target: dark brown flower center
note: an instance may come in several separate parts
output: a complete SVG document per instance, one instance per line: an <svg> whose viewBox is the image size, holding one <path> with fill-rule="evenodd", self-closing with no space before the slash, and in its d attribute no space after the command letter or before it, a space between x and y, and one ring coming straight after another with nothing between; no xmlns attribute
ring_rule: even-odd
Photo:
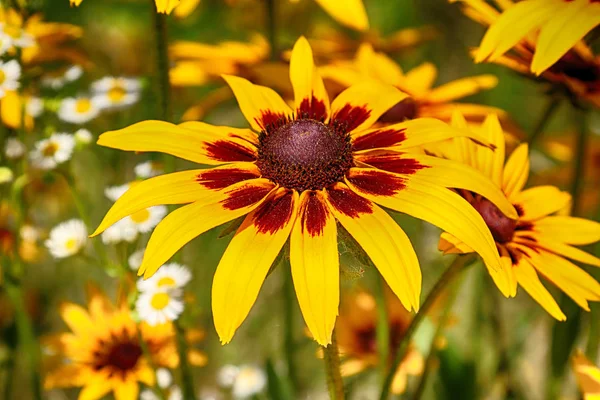
<svg viewBox="0 0 600 400"><path fill-rule="evenodd" d="M95 364L96 369L109 368L118 372L124 373L134 369L143 353L141 346L137 341L132 338L117 338L113 336L114 342L110 343L106 343L102 341L99 344L99 348L95 354L96 359Z"/></svg>
<svg viewBox="0 0 600 400"><path fill-rule="evenodd" d="M258 158L257 164L264 178L270 179L281 186L299 191L321 189L343 179L344 175L353 164L350 140L348 135L318 121L310 119L293 120L267 133L263 132L259 135Z"/></svg>
<svg viewBox="0 0 600 400"><path fill-rule="evenodd" d="M410 120L416 118L418 110L418 105L413 99L409 97L401 101L395 105L382 115L379 119L380 122L390 123L401 122L405 120Z"/></svg>
<svg viewBox="0 0 600 400"><path fill-rule="evenodd" d="M471 201L472 206L477 210L484 220L496 242L501 243L506 243L512 240L517 225L517 221L506 217L493 203L486 199L478 196Z"/></svg>

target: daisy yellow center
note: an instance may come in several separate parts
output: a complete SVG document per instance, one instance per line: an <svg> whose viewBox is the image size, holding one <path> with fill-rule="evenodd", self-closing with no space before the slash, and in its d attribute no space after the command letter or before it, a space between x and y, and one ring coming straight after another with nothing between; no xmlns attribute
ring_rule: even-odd
<svg viewBox="0 0 600 400"><path fill-rule="evenodd" d="M174 279L170 277L164 277L160 279L157 284L158 287L170 287L175 286L176 283Z"/></svg>
<svg viewBox="0 0 600 400"><path fill-rule="evenodd" d="M155 309L158 310L162 310L168 306L170 299L169 295L166 293L157 293L152 296L151 302L151 306Z"/></svg>
<svg viewBox="0 0 600 400"><path fill-rule="evenodd" d="M492 203L487 199L479 197L471 201L472 206L477 210L484 220L496 242L501 243L506 243L512 240L518 222L507 217Z"/></svg>
<svg viewBox="0 0 600 400"><path fill-rule="evenodd" d="M78 100L77 100L75 108L77 113L84 113L89 112L92 106L91 101L88 99L80 99Z"/></svg>
<svg viewBox="0 0 600 400"><path fill-rule="evenodd" d="M55 154L58 150L58 146L56 143L52 142L50 142L42 149L42 153L44 157L51 157L55 155Z"/></svg>
<svg viewBox="0 0 600 400"><path fill-rule="evenodd" d="M107 94L109 99L113 102L118 102L122 101L126 94L126 92L123 88L119 87L114 87L109 90Z"/></svg>
<svg viewBox="0 0 600 400"><path fill-rule="evenodd" d="M150 217L150 213L147 209L143 209L131 215L130 217L132 221L139 224L140 223L146 222L149 218Z"/></svg>
<svg viewBox="0 0 600 400"><path fill-rule="evenodd" d="M77 241L73 238L69 238L65 243L65 248L69 250L73 250L76 246L77 245Z"/></svg>
<svg viewBox="0 0 600 400"><path fill-rule="evenodd" d="M343 180L344 175L353 164L353 160L349 136L345 132L341 132L321 122L310 119L302 119L292 121L268 132L262 132L259 137L258 158L257 164L263 176L284 187L298 191L322 189L336 182Z"/></svg>
<svg viewBox="0 0 600 400"><path fill-rule="evenodd" d="M3 84L4 83L6 79L6 75L4 71L0 69L0 84Z"/></svg>

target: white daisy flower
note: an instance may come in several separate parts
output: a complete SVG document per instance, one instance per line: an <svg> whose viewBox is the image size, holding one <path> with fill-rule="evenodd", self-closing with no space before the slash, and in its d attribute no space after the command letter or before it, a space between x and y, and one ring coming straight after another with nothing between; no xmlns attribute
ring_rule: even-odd
<svg viewBox="0 0 600 400"><path fill-rule="evenodd" d="M12 46L12 38L4 32L0 32L0 56L5 54Z"/></svg>
<svg viewBox="0 0 600 400"><path fill-rule="evenodd" d="M138 290L141 292L164 290L181 289L191 280L192 275L189 269L182 265L175 263L168 263L161 266L157 272L151 277L147 279L140 278L137 283Z"/></svg>
<svg viewBox="0 0 600 400"><path fill-rule="evenodd" d="M4 152L5 150L5 156L10 159L16 159L20 157L25 153L26 149L25 145L17 138L8 138L6 142Z"/></svg>
<svg viewBox="0 0 600 400"><path fill-rule="evenodd" d="M261 392L266 385L267 380L266 375L262 369L254 366L241 366L234 382L232 391L234 398L243 399L251 397Z"/></svg>
<svg viewBox="0 0 600 400"><path fill-rule="evenodd" d="M136 302L136 310L140 318L151 326L162 324L177 319L184 309L184 303L180 298L181 294L181 290L165 290L161 291L154 291L141 293Z"/></svg>
<svg viewBox="0 0 600 400"><path fill-rule="evenodd" d="M82 220L77 219L73 219L62 223L53 228L50 232L49 237L45 242L45 245L48 249L54 258L65 258L73 255L80 251L86 243L88 234L86 227Z"/></svg>
<svg viewBox="0 0 600 400"><path fill-rule="evenodd" d="M138 270L141 266L145 250L145 248L136 251L129 256L128 261L128 262L130 269L134 270Z"/></svg>
<svg viewBox="0 0 600 400"><path fill-rule="evenodd" d="M82 128L82 129L77 130L74 135L77 142L84 144L88 144L92 142L93 138L93 137L90 131Z"/></svg>
<svg viewBox="0 0 600 400"><path fill-rule="evenodd" d="M240 369L239 367L234 365L229 364L220 368L217 374L217 383L220 387L225 388L231 388L235 382L236 377L239 373Z"/></svg>
<svg viewBox="0 0 600 400"><path fill-rule="evenodd" d="M145 233L149 232L165 217L168 212L167 206L159 205L144 209L139 211L123 219L131 221L138 231L140 233Z"/></svg>
<svg viewBox="0 0 600 400"><path fill-rule="evenodd" d="M171 372L166 368L159 368L157 369L156 370L156 381L159 387L163 389L167 388L172 385L172 381L173 381Z"/></svg>
<svg viewBox="0 0 600 400"><path fill-rule="evenodd" d="M13 46L22 48L26 48L35 46L35 38L20 27L10 24L0 23L0 31L6 35L10 37L11 47Z"/></svg>
<svg viewBox="0 0 600 400"><path fill-rule="evenodd" d="M79 79L83 74L83 68L78 65L74 65L70 67L65 71L63 76L65 81L69 82L73 82Z"/></svg>
<svg viewBox="0 0 600 400"><path fill-rule="evenodd" d="M105 196L109 199L114 202L115 201L119 198L132 186L132 182L121 185L107 187L104 191Z"/></svg>
<svg viewBox="0 0 600 400"><path fill-rule="evenodd" d="M169 388L168 393L167 400L183 400L183 394L180 388L176 385ZM159 398L153 391L149 389L144 389L140 394L140 400L159 400Z"/></svg>
<svg viewBox="0 0 600 400"><path fill-rule="evenodd" d="M26 104L26 113L30 116L34 118L37 118L43 113L44 109L44 103L42 99L38 97L32 96L27 99Z"/></svg>
<svg viewBox="0 0 600 400"><path fill-rule="evenodd" d="M30 157L33 163L37 168L45 170L53 169L58 165L70 159L75 145L75 140L72 135L65 133L54 133L47 139L41 140L35 144L35 149L30 153Z"/></svg>
<svg viewBox="0 0 600 400"><path fill-rule="evenodd" d="M106 77L97 81L92 84L92 90L94 93L94 98L101 109L119 109L135 104L139 99L141 86L138 79L115 77Z"/></svg>
<svg viewBox="0 0 600 400"><path fill-rule="evenodd" d="M81 96L76 98L71 97L63 99L58 110L58 115L61 120L75 124L83 124L90 121L98 116L100 110L94 99L89 97Z"/></svg>
<svg viewBox="0 0 600 400"><path fill-rule="evenodd" d="M7 183L12 181L14 177L14 175L11 169L7 167L3 166L0 166L0 184Z"/></svg>
<svg viewBox="0 0 600 400"><path fill-rule="evenodd" d="M5 96L6 91L13 91L18 89L20 85L19 80L21 76L21 67L19 63L15 60L11 60L7 62L0 61L0 98Z"/></svg>
<svg viewBox="0 0 600 400"><path fill-rule="evenodd" d="M161 163L153 161L146 161L135 166L134 171L137 177L145 179L160 175L164 173L163 167Z"/></svg>
<svg viewBox="0 0 600 400"><path fill-rule="evenodd" d="M104 231L101 235L102 242L105 244L115 244L124 241L131 243L137 239L139 233L137 227L130 222L129 220L124 218L111 226Z"/></svg>

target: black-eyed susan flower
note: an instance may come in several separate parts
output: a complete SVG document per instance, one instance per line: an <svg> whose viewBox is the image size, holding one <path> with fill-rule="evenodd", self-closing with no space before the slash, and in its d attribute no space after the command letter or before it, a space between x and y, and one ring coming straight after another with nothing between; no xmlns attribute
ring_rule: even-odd
<svg viewBox="0 0 600 400"><path fill-rule="evenodd" d="M578 352L573 358L573 366L579 387L583 395L583 400L600 400L600 368L596 366L584 356L581 352Z"/></svg>
<svg viewBox="0 0 600 400"><path fill-rule="evenodd" d="M585 35L579 28L587 29L589 25L581 22L581 17L589 23L595 19L600 21L600 4L594 1L585 0L569 1L558 0L538 1L522 1L515 5L512 0L502 3L498 10L482 0L449 0L462 3L464 13L472 19L485 26L494 26L494 30L490 29L481 48L474 50L473 54L478 61L489 61L509 68L525 76L530 76L534 73L538 82L550 83L553 87L563 88L572 94L574 98L580 98L598 107L600 106L600 58L580 39ZM560 42L549 38L553 31L559 30L564 22L565 28L571 24L578 27L561 36ZM531 18L522 18L516 23L517 29L512 26L512 22L507 23L507 19L519 19L512 14L530 10L538 6L538 10L530 13ZM544 42L541 34L537 35L538 29L545 29ZM593 11L584 17L580 12L587 9ZM499 30L510 31L510 34L499 34ZM570 12L562 12L561 8L568 8ZM563 18L572 18L569 22ZM547 12L553 8L552 14Z"/></svg>
<svg viewBox="0 0 600 400"><path fill-rule="evenodd" d="M571 199L570 195L553 186L541 186L523 189L529 175L528 144L521 144L504 163L505 154L504 135L496 117L491 115L481 127L481 133L497 146L495 152L482 151L459 138L453 139L453 143L446 143L438 150L447 157L463 162L485 173L501 190L518 211L518 218L513 219L505 217L486 197L463 190L458 191L481 215L491 231L501 258L509 271L511 295L515 296L518 284L555 318L561 320L567 319L539 278L539 274L563 291L581 307L589 311L588 301L600 301L600 284L591 276L568 259L595 266L600 268L600 259L573 246L589 244L600 240L600 223L584 219L555 214L569 206ZM439 248L448 253L465 253L471 251L470 247L449 233L443 233ZM466 126L465 122L458 115L454 122L458 126Z"/></svg>
<svg viewBox="0 0 600 400"><path fill-rule="evenodd" d="M415 310L419 307L421 276L417 258L408 237L381 206L417 217L450 231L475 248L490 265L501 287L505 279L493 239L480 215L463 199L446 187L464 188L501 201L495 203L508 215L516 219L516 212L496 187L480 173L461 164L425 155L402 153L407 149L463 134L480 140L468 130L456 130L435 119L417 119L383 128L367 129L389 108L408 96L395 88L373 81L362 82L349 88L330 103L322 81L314 66L310 46L302 37L295 45L291 59L290 75L295 95L295 108L291 109L275 91L234 76L225 76L252 130L208 125L200 122L188 122L178 126L161 121L145 121L121 130L104 133L99 138L99 145L131 151L160 151L215 168L184 171L152 178L131 187L111 208L94 234L98 234L128 215L157 204L189 204L170 213L155 229L148 244L139 273L148 278L177 251L196 236L226 222L246 215L218 265L213 281L212 305L215 327L223 343L228 343L249 312L274 260L289 239L293 280L303 316L314 338L322 345L329 344L339 304L339 268L336 220L357 240L405 307ZM396 149L392 157L376 158L388 149Z"/></svg>
<svg viewBox="0 0 600 400"><path fill-rule="evenodd" d="M457 103L456 100L496 86L497 78L489 74L459 79L434 88L433 85L437 77L437 69L432 63L425 63L405 73L397 63L383 53L375 51L370 44L364 43L359 48L353 60L347 61L334 61L330 64L319 69L323 78L336 82L344 88L367 79L373 79L393 86L410 95L394 106L379 119L383 122L398 122L419 117L431 117L449 120L454 110L461 111L469 119L482 121L491 111L505 114L501 111L492 107L475 104L463 103Z"/></svg>
<svg viewBox="0 0 600 400"><path fill-rule="evenodd" d="M375 300L372 295L364 291L357 291L342 298L339 317L336 323L336 332L340 354L342 358L341 371L344 376L350 376L380 365L377 341L377 313ZM412 317L393 296L387 296L386 301L389 331L390 360L394 359L394 352L398 347L411 321ZM416 376L422 373L424 365L423 355L414 346L410 346L404 358L398 368L392 384L392 393L399 394L405 391L409 375Z"/></svg>
<svg viewBox="0 0 600 400"><path fill-rule="evenodd" d="M600 24L600 4L595 0L525 0L515 3L511 0L501 2L502 13L491 25L485 35L475 56L477 62L496 59L514 47L522 43L523 39L534 37L535 48L531 64L531 70L534 74L539 75L558 61L593 29ZM466 0L467 3L484 3L480 0Z"/></svg>
<svg viewBox="0 0 600 400"><path fill-rule="evenodd" d="M111 392L117 400L134 400L138 398L140 383L150 386L154 386L156 378L152 367L161 367L176 368L179 362L175 338L175 328L170 324L151 326L145 323L135 323L125 302L113 306L108 298L95 287L89 286L88 291L88 309L73 303L64 303L60 309L61 316L71 331L53 335L44 340L45 352L48 356L48 367L44 384L46 389L73 387L82 387L79 399L98 400ZM191 331L186 336L188 343L195 343L202 338L202 334ZM205 356L191 357L193 349L188 355L190 361L198 361Z"/></svg>

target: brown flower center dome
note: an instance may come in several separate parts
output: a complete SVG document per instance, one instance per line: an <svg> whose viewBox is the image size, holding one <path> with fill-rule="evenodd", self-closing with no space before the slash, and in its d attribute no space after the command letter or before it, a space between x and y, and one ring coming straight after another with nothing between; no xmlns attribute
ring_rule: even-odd
<svg viewBox="0 0 600 400"><path fill-rule="evenodd" d="M131 338L113 338L116 340L111 343L99 343L99 349L95 354L96 360L95 365L96 369L109 368L114 371L118 372L125 373L134 369L143 353L141 346L137 341Z"/></svg>
<svg viewBox="0 0 600 400"><path fill-rule="evenodd" d="M478 196L473 200L471 202L472 206L477 210L484 220L496 242L501 243L506 243L512 240L517 225L517 221L506 217L493 203L486 199Z"/></svg>
<svg viewBox="0 0 600 400"><path fill-rule="evenodd" d="M263 132L259 135L258 158L257 164L261 171L263 177L271 180L281 186L299 191L321 189L343 179L344 175L353 164L353 160L349 135L323 123L312 119L301 119L289 122L267 133Z"/></svg>

